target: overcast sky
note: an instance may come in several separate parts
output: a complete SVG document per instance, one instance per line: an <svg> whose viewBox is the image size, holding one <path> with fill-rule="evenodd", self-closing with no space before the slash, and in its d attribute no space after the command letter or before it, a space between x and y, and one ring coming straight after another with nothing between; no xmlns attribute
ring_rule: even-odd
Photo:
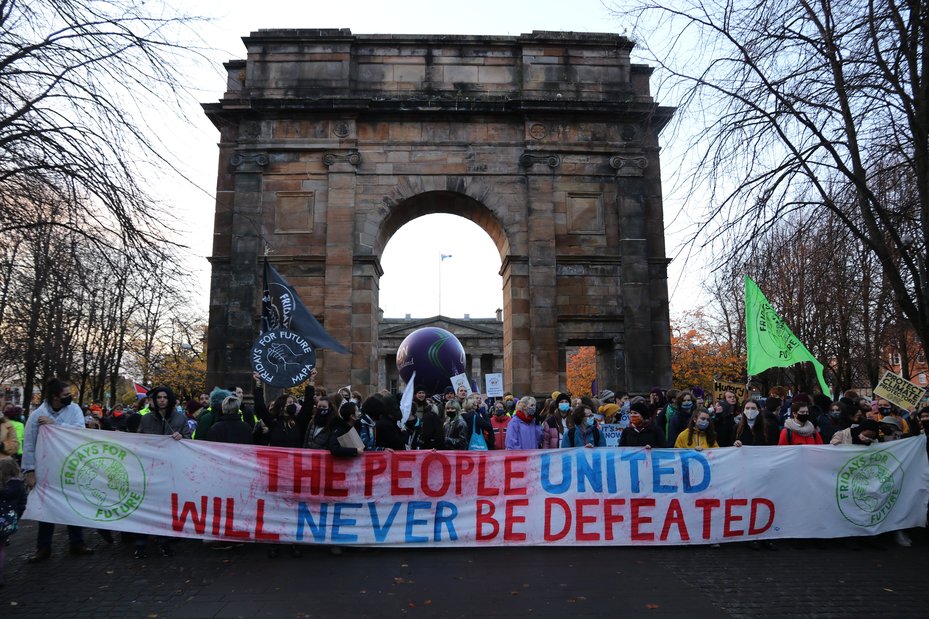
<svg viewBox="0 0 929 619"><path fill-rule="evenodd" d="M222 62L246 56L240 38L255 30L270 28L349 28L355 33L518 35L536 30L556 30L623 33L627 28L598 0L530 0L447 2L436 0L355 1L350 3L265 0L259 3L223 0L201 0L188 8L215 19L200 31L207 44L215 50L203 65L190 70L188 78L200 103L219 100L225 86ZM500 258L488 235L476 225L450 215L430 215L413 221L400 229L386 246L382 261L385 273L381 280L380 304L386 316L400 317L408 313L417 318L439 313L439 294L422 294L424 283L437 289L441 270L441 312L448 316L489 317L502 305ZM209 296L209 265L206 260L211 251L218 134L192 100L190 107L191 125L164 124L162 139L200 189L173 185L164 192L165 200L172 204L192 254L191 264L203 293L199 297L205 312ZM695 271L681 278L683 258L671 266L672 311L693 307L699 275ZM669 256L677 250L681 230L687 223L674 197L666 195L666 225L669 238ZM420 253L412 255L404 238L427 239L414 245ZM668 175L668 145L663 143L663 169ZM440 262L442 253L453 257Z"/></svg>

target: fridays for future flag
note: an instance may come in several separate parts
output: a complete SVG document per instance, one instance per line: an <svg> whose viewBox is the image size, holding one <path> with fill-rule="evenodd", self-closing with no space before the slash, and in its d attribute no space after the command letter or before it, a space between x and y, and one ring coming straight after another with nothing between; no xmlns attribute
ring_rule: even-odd
<svg viewBox="0 0 929 619"><path fill-rule="evenodd" d="M831 398L831 393L824 379L823 366L793 333L783 320L772 307L755 282L749 277L745 275L745 293L747 337L747 372L750 376L758 374L772 367L788 367L797 363L810 361L813 365L822 391Z"/></svg>
<svg viewBox="0 0 929 619"><path fill-rule="evenodd" d="M349 353L347 349L339 343L325 330L300 299L293 287L269 264L265 261L264 270L264 284L262 302L262 333L284 329L292 331L300 335L310 342L314 348L330 349L342 353Z"/></svg>

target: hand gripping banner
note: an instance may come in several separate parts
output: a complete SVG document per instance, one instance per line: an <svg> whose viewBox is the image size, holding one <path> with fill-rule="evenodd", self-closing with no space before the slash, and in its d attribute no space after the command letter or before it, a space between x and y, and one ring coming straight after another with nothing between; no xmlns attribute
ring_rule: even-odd
<svg viewBox="0 0 929 619"><path fill-rule="evenodd" d="M472 452L464 451L368 452L357 458L337 459L325 451L284 449L174 440L168 437L42 426L38 437L37 488L30 494L25 517L36 520L157 535L258 542L357 545L469 546L526 545L642 545L701 544L779 538L823 538L868 535L925 524L929 494L929 464L924 436L866 447L846 446L747 447L705 450L615 448Z"/></svg>

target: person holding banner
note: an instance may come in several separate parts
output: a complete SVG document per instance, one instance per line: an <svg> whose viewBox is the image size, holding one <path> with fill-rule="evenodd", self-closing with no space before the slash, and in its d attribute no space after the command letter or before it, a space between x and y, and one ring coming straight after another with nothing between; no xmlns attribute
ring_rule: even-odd
<svg viewBox="0 0 929 619"><path fill-rule="evenodd" d="M758 446L765 445L777 445L779 436L776 424L772 418L761 413L757 403L753 400L747 400L743 406L741 417L734 433L734 446L739 447L746 445Z"/></svg>
<svg viewBox="0 0 929 619"><path fill-rule="evenodd" d="M487 445L488 449L494 449L494 429L492 425L484 416L481 410L484 406L480 394L474 393L466 399L464 415L462 417L466 424L467 428L467 443L469 446L475 426L482 434Z"/></svg>
<svg viewBox="0 0 929 619"><path fill-rule="evenodd" d="M84 429L84 417L80 407L72 401L71 387L70 383L53 378L45 384L45 399L41 405L29 415L25 427L22 466L26 488L30 490L36 486L35 463L35 454L38 435L41 425L54 425ZM54 523L38 522L37 550L28 560L31 564L49 559L51 555L51 547L54 531ZM68 531L71 555L91 555L95 551L85 545L82 527L68 525Z"/></svg>
<svg viewBox="0 0 929 619"><path fill-rule="evenodd" d="M343 446L339 438L354 430L354 425L358 418L358 407L353 401L349 400L341 405L338 414L330 416L329 424L327 428L328 443L327 448L333 456L340 457L358 457L361 453L360 448Z"/></svg>
<svg viewBox="0 0 929 619"><path fill-rule="evenodd" d="M591 407L582 404L575 408L572 416L574 421L574 428L566 431L563 437L561 446L562 448L583 447L587 448L602 447L606 446L605 439L603 435L599 430Z"/></svg>
<svg viewBox="0 0 929 619"><path fill-rule="evenodd" d="M494 432L494 449L505 449L505 442L506 430L511 418L507 413L504 403L498 400L494 404L493 414L490 422Z"/></svg>
<svg viewBox="0 0 929 619"><path fill-rule="evenodd" d="M312 381L317 372L316 368L312 368L310 381L305 390L305 404L298 410L296 402L289 402L293 397L285 394L275 399L270 409L267 408L264 399L264 389L257 372L253 373L256 383L254 390L254 408L255 414L267 430L263 438L263 444L274 447L297 448L302 447L304 437L311 420L313 409L310 403L314 401L316 391ZM325 404L328 408L328 399Z"/></svg>
<svg viewBox="0 0 929 619"><path fill-rule="evenodd" d="M687 428L678 435L674 445L675 448L681 448L701 450L708 448L718 448L715 431L712 425L709 412L705 409L699 407L692 415Z"/></svg>
<svg viewBox="0 0 929 619"><path fill-rule="evenodd" d="M791 405L791 416L786 419L778 441L778 445L804 445L808 444L823 445L822 437L810 420L810 397L804 393L799 393L793 399Z"/></svg>
<svg viewBox="0 0 929 619"><path fill-rule="evenodd" d="M629 410L629 426L621 432L618 447L628 447L663 448L665 445L663 432L656 426L652 419L653 408L650 404L640 400L632 403Z"/></svg>
<svg viewBox="0 0 929 619"><path fill-rule="evenodd" d="M445 403L445 449L452 450L466 450L468 447L468 427L461 414L461 408L457 400L450 400Z"/></svg>
<svg viewBox="0 0 929 619"><path fill-rule="evenodd" d="M520 450L539 449L542 438L542 428L536 418L536 399L531 396L524 396L516 404L515 413L508 426L505 443L506 450Z"/></svg>

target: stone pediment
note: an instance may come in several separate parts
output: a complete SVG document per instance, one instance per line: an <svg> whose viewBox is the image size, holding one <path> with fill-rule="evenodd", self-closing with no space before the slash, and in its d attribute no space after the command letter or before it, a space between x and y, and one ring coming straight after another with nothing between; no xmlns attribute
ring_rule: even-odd
<svg viewBox="0 0 929 619"><path fill-rule="evenodd" d="M459 338L472 336L497 337L502 336L503 324L494 318L474 319L455 319L442 316L434 316L429 318L415 319L394 319L388 318L382 319L380 327L380 337L386 337L404 335L421 328L430 327L442 328L454 334Z"/></svg>

